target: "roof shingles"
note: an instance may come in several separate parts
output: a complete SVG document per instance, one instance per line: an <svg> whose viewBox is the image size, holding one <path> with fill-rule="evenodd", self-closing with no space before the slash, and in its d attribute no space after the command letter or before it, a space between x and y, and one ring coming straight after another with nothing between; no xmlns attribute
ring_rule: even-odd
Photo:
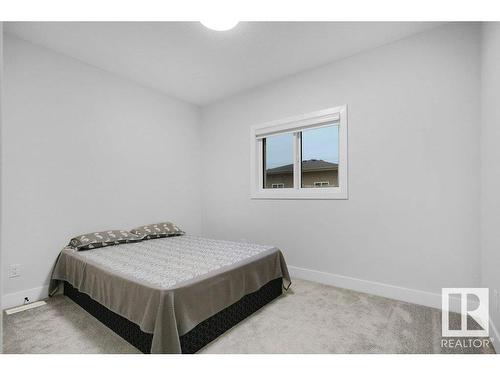
<svg viewBox="0 0 500 375"><path fill-rule="evenodd" d="M311 160L306 160L302 162L302 171L304 172L323 171L338 170L338 163L333 163L322 160L310 159ZM291 174L293 171L293 164L284 165L266 170L266 174Z"/></svg>

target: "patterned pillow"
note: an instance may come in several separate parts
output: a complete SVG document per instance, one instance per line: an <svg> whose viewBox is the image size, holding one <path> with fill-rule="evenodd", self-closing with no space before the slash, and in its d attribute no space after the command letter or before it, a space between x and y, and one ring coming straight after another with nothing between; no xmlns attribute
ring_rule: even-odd
<svg viewBox="0 0 500 375"><path fill-rule="evenodd" d="M146 239L150 239L181 235L185 233L171 222L165 222L161 223L141 226L133 229L130 232L138 236L143 240Z"/></svg>
<svg viewBox="0 0 500 375"><path fill-rule="evenodd" d="M109 230L111 231L95 232L86 234L75 237L70 240L69 246L74 248L77 250L85 250L107 246L140 241L141 239L140 237L127 231L119 230Z"/></svg>

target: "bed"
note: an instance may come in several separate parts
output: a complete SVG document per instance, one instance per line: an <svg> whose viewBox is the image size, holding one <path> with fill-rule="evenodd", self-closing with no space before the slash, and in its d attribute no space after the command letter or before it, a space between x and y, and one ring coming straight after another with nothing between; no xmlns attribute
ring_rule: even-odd
<svg viewBox="0 0 500 375"><path fill-rule="evenodd" d="M283 289L289 289L290 278L283 255L280 250L272 246L209 239L187 235L181 235L80 251L67 247L61 251L52 274L53 283L64 283L64 293L106 325L144 353L194 353L224 332L263 306L281 295Z"/></svg>

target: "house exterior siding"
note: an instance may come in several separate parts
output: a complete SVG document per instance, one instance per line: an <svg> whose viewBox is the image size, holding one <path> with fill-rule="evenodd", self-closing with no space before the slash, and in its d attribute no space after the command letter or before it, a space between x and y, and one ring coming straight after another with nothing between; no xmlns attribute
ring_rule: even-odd
<svg viewBox="0 0 500 375"><path fill-rule="evenodd" d="M314 184L316 182L328 182L330 187L338 187L338 170L326 170L321 171L308 171L302 173L302 188L310 188L315 187ZM265 179L265 188L273 188L273 184L283 184L283 188L293 188L293 173L281 173L279 174L268 174Z"/></svg>

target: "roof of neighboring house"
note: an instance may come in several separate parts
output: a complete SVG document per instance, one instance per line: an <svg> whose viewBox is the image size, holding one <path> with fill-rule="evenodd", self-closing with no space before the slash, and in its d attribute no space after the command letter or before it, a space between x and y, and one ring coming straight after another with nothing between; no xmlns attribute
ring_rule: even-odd
<svg viewBox="0 0 500 375"><path fill-rule="evenodd" d="M338 163L331 163L323 160L311 159L310 160L306 160L302 162L302 171L305 172L330 171L333 170L338 170ZM290 164L266 170L266 174L288 174L293 172L293 164Z"/></svg>

